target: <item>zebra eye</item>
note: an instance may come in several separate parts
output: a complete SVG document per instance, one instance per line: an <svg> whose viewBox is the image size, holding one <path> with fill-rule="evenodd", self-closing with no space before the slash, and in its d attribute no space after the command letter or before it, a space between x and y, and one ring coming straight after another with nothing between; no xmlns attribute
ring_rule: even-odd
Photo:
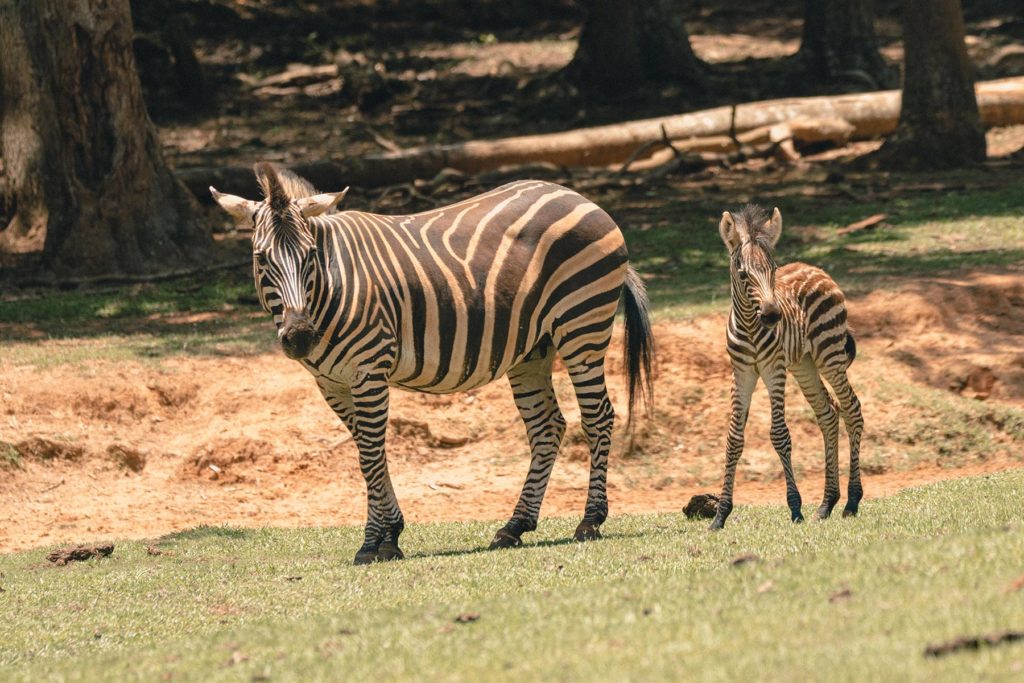
<svg viewBox="0 0 1024 683"><path fill-rule="evenodd" d="M746 270L744 269L739 269L737 273L738 277L742 280L744 280L744 281L748 279L748 274Z"/></svg>
<svg viewBox="0 0 1024 683"><path fill-rule="evenodd" d="M261 252L255 252L254 254L257 264L261 267L265 267L267 264L267 259L265 253Z"/></svg>

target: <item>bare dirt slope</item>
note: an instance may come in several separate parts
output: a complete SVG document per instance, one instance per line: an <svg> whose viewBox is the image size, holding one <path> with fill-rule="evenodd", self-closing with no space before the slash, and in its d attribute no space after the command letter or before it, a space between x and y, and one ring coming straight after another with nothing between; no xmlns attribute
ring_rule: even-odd
<svg viewBox="0 0 1024 683"><path fill-rule="evenodd" d="M319 395L306 372L279 353L247 358L176 357L157 363L95 361L46 369L0 362L0 440L19 450L21 466L0 468L0 552L60 542L153 536L202 524L299 526L357 524L365 518L365 495L353 443ZM850 304L861 353L850 374L863 400L867 424L863 460L869 498L933 480L1021 466L1019 425L1007 424L1006 410L1024 407L1024 276L1009 274L918 281L895 292L880 291ZM511 512L528 465L528 449L505 380L467 394L442 396L395 392L389 441L392 474L408 522L502 518ZM724 315L656 325L659 345L656 419L640 422L635 452L625 455L620 440L612 456L609 483L612 513L679 510L694 492L718 489L728 405L729 365L723 349ZM544 515L579 515L586 495L587 455L568 378L562 372L557 385L570 430L545 503ZM784 487L769 437L764 390L755 397L737 495L738 503L783 502ZM788 415L805 502L816 501L822 488L820 437L809 409L791 385ZM977 448L957 433L943 434L945 417L929 397L958 401L950 392L981 399L964 429L985 431L988 447ZM624 409L622 376L617 371L609 382L620 416ZM611 366L620 366L616 347Z"/></svg>

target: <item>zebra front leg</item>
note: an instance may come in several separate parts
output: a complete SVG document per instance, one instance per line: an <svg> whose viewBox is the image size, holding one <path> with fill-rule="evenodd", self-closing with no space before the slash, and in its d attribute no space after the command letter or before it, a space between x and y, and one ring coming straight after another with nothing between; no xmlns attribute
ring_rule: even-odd
<svg viewBox="0 0 1024 683"><path fill-rule="evenodd" d="M399 536L404 528L404 520L396 499L388 471L385 448L385 440L388 417L389 393L385 375L369 375L347 391L328 385L320 384L328 402L348 428L358 448L360 468L367 485L368 512L363 545L355 556L354 563L358 565L403 558L403 554L398 545Z"/></svg>
<svg viewBox="0 0 1024 683"><path fill-rule="evenodd" d="M816 519L827 519L840 497L838 455L839 418L834 401L822 382L816 366L808 354L791 370L806 398L814 411L824 441L825 463L825 483L822 503L816 513Z"/></svg>
<svg viewBox="0 0 1024 683"><path fill-rule="evenodd" d="M785 401L786 369L780 364L767 369L764 378L769 395L771 410L771 440L782 465L786 484L786 500L791 513L791 518L794 523L803 522L802 501L796 482L792 466L791 457L792 446L790 434L785 421Z"/></svg>
<svg viewBox="0 0 1024 683"><path fill-rule="evenodd" d="M835 392L843 419L848 433L850 449L850 467L847 502L843 512L843 517L856 516L863 493L859 463L860 442L864 424L860 402L848 380L845 368L823 369L824 376Z"/></svg>
<svg viewBox="0 0 1024 683"><path fill-rule="evenodd" d="M604 363L603 357L568 367L580 409L582 427L590 450L591 462L588 495L583 519L574 533L574 539L578 542L601 539L600 527L607 518L608 506L606 485L607 479L607 466L614 423L614 411L605 386Z"/></svg>
<svg viewBox="0 0 1024 683"><path fill-rule="evenodd" d="M716 515L709 528L711 530L722 529L733 507L733 493L736 468L744 447L744 431L748 416L751 396L756 385L758 375L752 366L733 364L733 384L731 406L731 415L727 440L726 466L722 490L717 507Z"/></svg>
<svg viewBox="0 0 1024 683"><path fill-rule="evenodd" d="M530 469L511 519L495 535L490 545L490 549L520 546L522 533L536 530L540 509L553 466L565 431L565 421L559 409L552 383L551 368L554 357L554 347L548 346L531 354L508 373L516 405L525 424L531 451Z"/></svg>

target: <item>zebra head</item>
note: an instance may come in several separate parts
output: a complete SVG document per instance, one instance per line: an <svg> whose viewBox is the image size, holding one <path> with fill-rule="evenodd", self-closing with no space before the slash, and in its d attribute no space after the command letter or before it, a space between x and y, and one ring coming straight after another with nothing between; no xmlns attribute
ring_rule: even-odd
<svg viewBox="0 0 1024 683"><path fill-rule="evenodd" d="M730 253L731 284L734 295L738 295L741 302L754 308L762 325L768 329L773 328L781 319L781 310L775 297L775 274L777 265L772 252L781 234L782 218L778 208L774 209L769 220L761 207L749 205L737 213L724 212L719 226L720 234Z"/></svg>
<svg viewBox="0 0 1024 683"><path fill-rule="evenodd" d="M257 294L262 307L274 317L283 351L289 358L300 360L307 357L318 340L319 334L307 311L318 254L316 236L307 219L332 211L348 191L318 195L309 183L287 171L277 169L269 163L261 162L255 166L256 177L265 197L261 202L221 193L210 187L213 198L240 224L251 226L253 230L253 267Z"/></svg>

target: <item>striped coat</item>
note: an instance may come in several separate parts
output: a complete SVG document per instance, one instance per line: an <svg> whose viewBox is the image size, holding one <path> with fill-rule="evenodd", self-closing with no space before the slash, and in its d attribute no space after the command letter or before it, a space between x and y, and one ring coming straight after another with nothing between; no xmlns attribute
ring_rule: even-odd
<svg viewBox="0 0 1024 683"><path fill-rule="evenodd" d="M721 529L731 511L736 467L742 452L751 396L759 378L767 386L771 407L771 440L783 466L789 507L793 521L803 521L801 498L792 468L790 435L785 422L785 390L788 371L793 375L814 411L824 439L826 481L823 499L816 516L826 519L839 499L838 442L840 414L846 424L850 445L850 479L844 516L856 515L862 494L859 464L860 439L863 427L860 403L847 378L847 369L856 356L856 344L848 329L845 299L837 284L820 268L796 262L779 268L774 260L774 248L782 231L782 216L777 208L769 219L759 207L749 206L739 213L724 212L719 229L730 255L731 309L727 327L727 347L734 374L724 483L712 529ZM835 399L825 387L822 378L833 388Z"/></svg>
<svg viewBox="0 0 1024 683"><path fill-rule="evenodd" d="M466 391L507 375L531 445L531 468L512 518L495 536L491 547L518 546L522 532L533 530L565 425L550 380L555 354L563 358L580 402L583 427L591 448L591 477L584 517L575 535L578 540L596 538L607 514L606 469L614 416L604 383L604 360L619 299L625 301L627 362L631 409L639 394L650 394L651 337L643 284L629 266L623 235L608 214L572 190L539 180L512 183L458 203L414 215L390 216L333 209L344 193L318 195L302 178L261 163L256 174L266 197L261 203L212 192L219 203L239 220L253 222L254 274L260 301L277 323L283 350L313 373L325 398L354 435L368 489L368 519L364 544L355 558L357 563L402 557L397 538L405 526L387 471L385 444L389 387L434 393Z"/></svg>

